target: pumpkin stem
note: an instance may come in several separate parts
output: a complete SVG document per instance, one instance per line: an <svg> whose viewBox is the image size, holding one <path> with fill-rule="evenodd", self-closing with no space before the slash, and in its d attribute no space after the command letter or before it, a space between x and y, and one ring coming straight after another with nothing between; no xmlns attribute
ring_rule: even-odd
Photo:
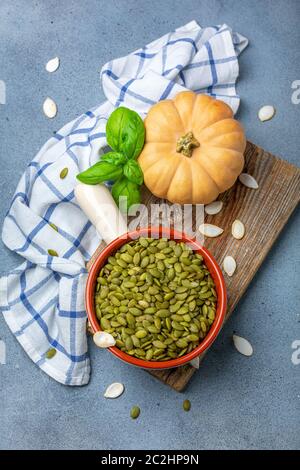
<svg viewBox="0 0 300 470"><path fill-rule="evenodd" d="M193 149L200 146L200 144L196 138L194 136L192 132L188 132L188 133L178 139L176 147L176 152L181 153L187 157L191 157L193 152Z"/></svg>

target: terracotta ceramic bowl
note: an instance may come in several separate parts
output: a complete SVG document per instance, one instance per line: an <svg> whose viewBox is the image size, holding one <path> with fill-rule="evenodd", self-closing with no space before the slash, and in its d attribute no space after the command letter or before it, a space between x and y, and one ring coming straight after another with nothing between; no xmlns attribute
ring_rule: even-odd
<svg viewBox="0 0 300 470"><path fill-rule="evenodd" d="M166 361L148 361L136 358L125 353L116 347L109 347L110 352L127 363L146 369L163 369L177 367L187 363L201 354L211 345L216 338L222 326L225 317L227 301L225 281L222 273L216 261L209 251L202 246L197 242L193 241L183 233L172 230L160 228L148 228L135 230L115 239L100 253L93 264L88 276L86 287L86 308L89 320L94 333L101 330L94 306L94 294L96 285L96 281L100 270L106 262L108 257L113 254L124 244L141 236L157 238L162 237L188 243L193 250L203 256L206 265L215 283L217 295L217 309L215 319L207 335L195 349L188 353L178 358Z"/></svg>

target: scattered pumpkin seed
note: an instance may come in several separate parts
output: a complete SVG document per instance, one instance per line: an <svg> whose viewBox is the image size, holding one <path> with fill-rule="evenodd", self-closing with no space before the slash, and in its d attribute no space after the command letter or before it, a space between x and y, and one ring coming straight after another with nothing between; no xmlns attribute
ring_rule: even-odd
<svg viewBox="0 0 300 470"><path fill-rule="evenodd" d="M238 240L243 238L245 234L245 227L243 223L239 220L237 219L233 222L232 227L232 234L235 239L239 239Z"/></svg>
<svg viewBox="0 0 300 470"><path fill-rule="evenodd" d="M272 119L276 112L274 106L270 105L265 105L261 107L258 112L258 118L263 122Z"/></svg>
<svg viewBox="0 0 300 470"><path fill-rule="evenodd" d="M52 249L48 249L48 253L50 256L57 257L59 256L57 252L56 251Z"/></svg>
<svg viewBox="0 0 300 470"><path fill-rule="evenodd" d="M239 181L245 186L251 189L258 189L258 184L254 177L252 175L245 173L241 173L239 176Z"/></svg>
<svg viewBox="0 0 300 470"><path fill-rule="evenodd" d="M132 419L137 419L139 417L140 413L140 408L138 406L134 406L131 408L130 415Z"/></svg>
<svg viewBox="0 0 300 470"><path fill-rule="evenodd" d="M244 338L237 335L233 335L233 341L234 345L237 350L237 351L246 356L251 356L253 353L253 348L249 341Z"/></svg>
<svg viewBox="0 0 300 470"><path fill-rule="evenodd" d="M54 118L57 114L57 106L54 100L48 97L47 97L44 102L43 105L43 111L46 117L50 118L50 119Z"/></svg>
<svg viewBox="0 0 300 470"><path fill-rule="evenodd" d="M53 230L58 231L58 227L53 223L49 223L50 226Z"/></svg>
<svg viewBox="0 0 300 470"><path fill-rule="evenodd" d="M223 205L223 202L221 201L215 201L207 205L205 205L205 212L209 215L215 215L219 213L222 209Z"/></svg>
<svg viewBox="0 0 300 470"><path fill-rule="evenodd" d="M115 382L117 383L112 383L112 384L108 386L104 394L104 397L107 398L114 399L119 397L124 391L124 385L121 383L119 383Z"/></svg>
<svg viewBox="0 0 300 470"><path fill-rule="evenodd" d="M199 230L201 234L207 237L211 237L213 238L218 236L222 234L224 230L221 228L217 226L212 224L204 223L199 226Z"/></svg>
<svg viewBox="0 0 300 470"><path fill-rule="evenodd" d="M185 401L184 399L183 406L184 411L188 412L189 410L190 412L191 407L191 403L187 398Z"/></svg>
<svg viewBox="0 0 300 470"><path fill-rule="evenodd" d="M66 167L62 169L60 173L60 178L63 179L67 176L68 172L69 171L67 167Z"/></svg>
<svg viewBox="0 0 300 470"><path fill-rule="evenodd" d="M229 277L233 276L234 273L236 269L236 263L235 259L231 256L227 256L224 258L223 265L224 270Z"/></svg>
<svg viewBox="0 0 300 470"><path fill-rule="evenodd" d="M46 353L46 358L49 359L53 358L56 354L56 352L57 352L55 348L50 348Z"/></svg>
<svg viewBox="0 0 300 470"><path fill-rule="evenodd" d="M60 61L59 57L55 57L55 58L49 60L46 65L45 68L47 72L52 73L56 71L59 67L60 63Z"/></svg>

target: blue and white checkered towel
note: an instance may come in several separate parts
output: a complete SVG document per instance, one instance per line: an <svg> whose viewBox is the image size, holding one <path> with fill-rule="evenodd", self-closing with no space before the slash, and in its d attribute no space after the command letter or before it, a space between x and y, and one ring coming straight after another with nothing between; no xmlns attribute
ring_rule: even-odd
<svg viewBox="0 0 300 470"><path fill-rule="evenodd" d="M194 21L166 35L125 57L106 63L101 72L102 86L108 100L100 106L87 112L64 127L45 144L27 168L19 183L3 226L3 241L9 249L21 255L25 260L19 267L0 279L0 307L11 330L34 362L49 375L63 384L74 385L86 384L89 380L90 366L87 348L84 294L87 273L85 265L101 241L95 229L77 205L74 195L77 174L96 162L99 157L99 149L106 145L105 132L106 120L115 107L123 105L136 110L144 118L150 106L162 99L171 98L180 91L187 89L209 94L225 101L236 111L240 102L234 86L239 72L237 56L247 45L247 39L235 33L226 25L203 28ZM55 357L47 358L46 352L53 347L56 351ZM59 178L62 168L68 168L68 175L63 179ZM48 249L57 251L58 257L49 256Z"/></svg>

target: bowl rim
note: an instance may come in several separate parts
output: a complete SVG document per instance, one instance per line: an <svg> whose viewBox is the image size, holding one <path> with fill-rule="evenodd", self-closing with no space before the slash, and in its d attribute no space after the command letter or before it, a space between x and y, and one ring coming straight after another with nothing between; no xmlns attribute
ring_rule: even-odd
<svg viewBox="0 0 300 470"><path fill-rule="evenodd" d="M94 305L94 294L96 282L99 272L109 256L130 240L134 240L142 236L149 236L149 235L169 238L188 243L192 249L202 255L206 265L215 282L218 301L215 320L206 336L197 347L190 352L178 358L165 361L148 361L131 356L124 352L115 346L108 348L111 353L125 362L146 369L167 369L177 367L186 364L197 357L210 347L218 335L224 322L227 306L227 297L225 280L221 270L217 262L211 253L197 241L194 240L184 233L176 230L162 227L150 227L136 229L128 232L118 237L108 244L98 255L94 261L88 275L85 292L85 303L88 318L94 333L98 331L102 331L97 317Z"/></svg>

